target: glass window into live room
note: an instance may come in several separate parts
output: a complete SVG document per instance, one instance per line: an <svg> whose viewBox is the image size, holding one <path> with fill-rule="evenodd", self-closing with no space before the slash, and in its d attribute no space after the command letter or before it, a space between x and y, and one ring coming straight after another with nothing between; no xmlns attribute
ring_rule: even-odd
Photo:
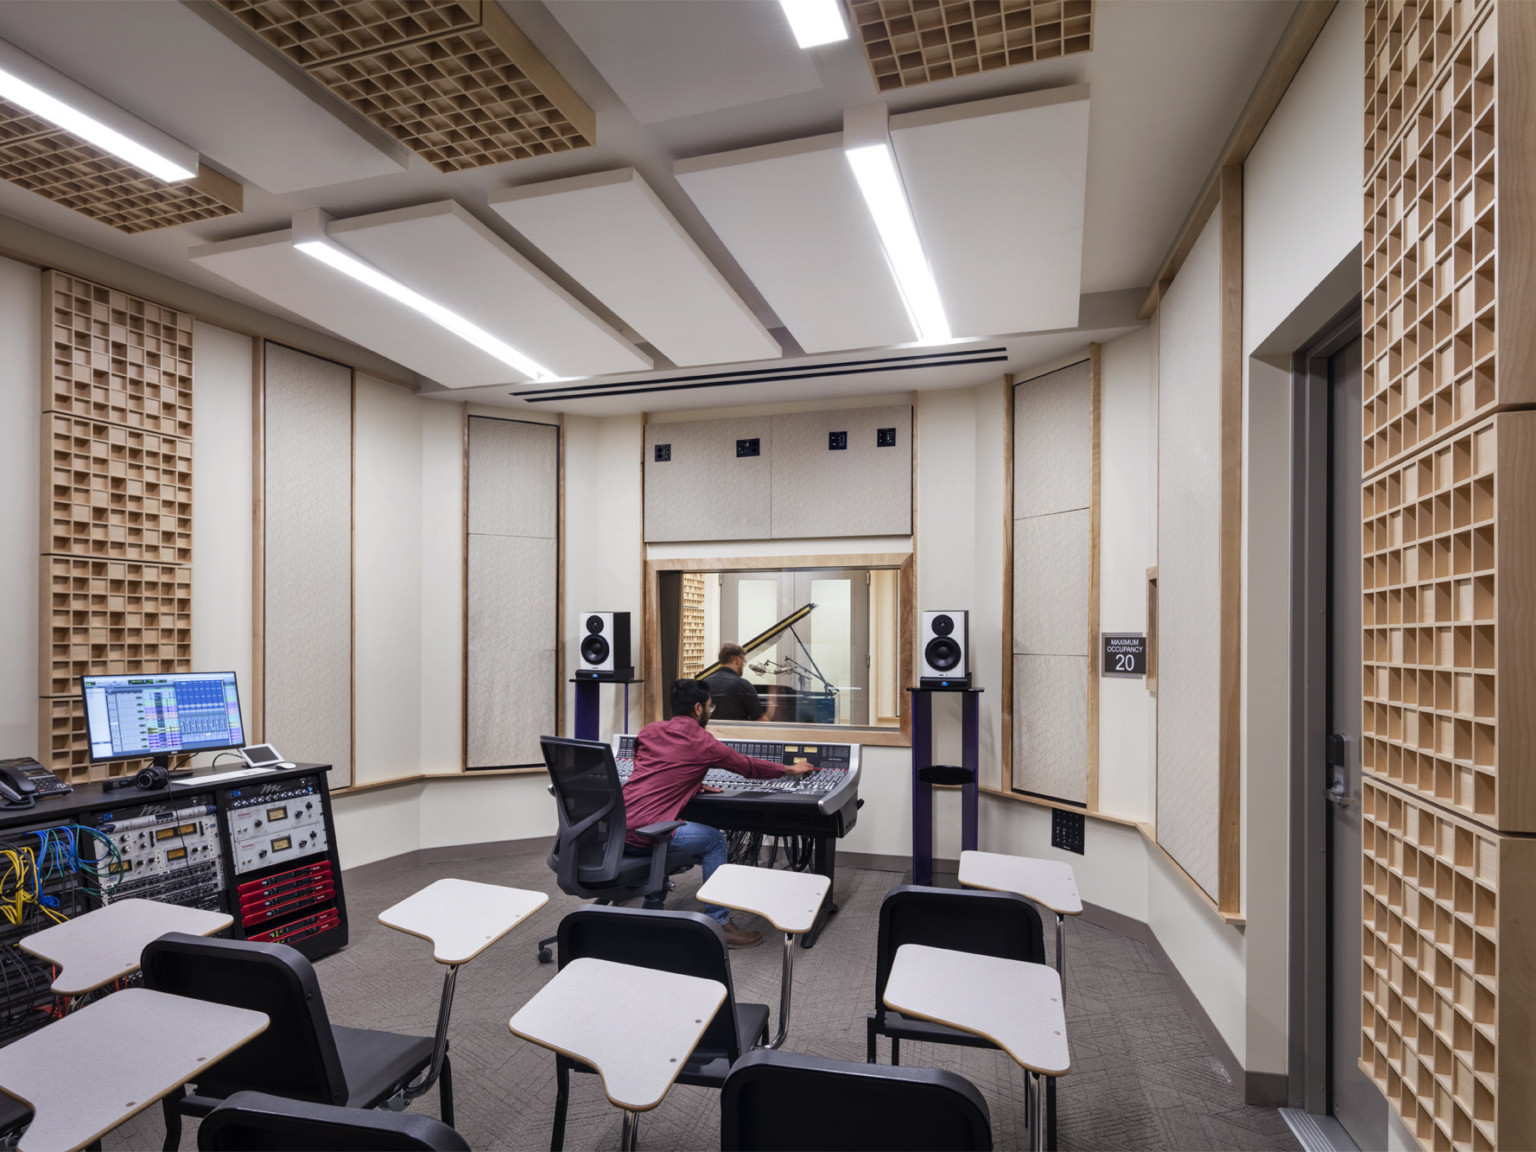
<svg viewBox="0 0 1536 1152"><path fill-rule="evenodd" d="M663 683L711 670L723 644L734 642L747 648L743 673L766 707L763 723L879 727L897 727L901 700L899 570L895 568L816 568L660 573L659 587Z"/></svg>

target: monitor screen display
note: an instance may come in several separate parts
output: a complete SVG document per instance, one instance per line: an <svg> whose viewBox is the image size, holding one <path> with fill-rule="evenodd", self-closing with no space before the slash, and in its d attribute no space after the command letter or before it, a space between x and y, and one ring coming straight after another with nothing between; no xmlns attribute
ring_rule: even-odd
<svg viewBox="0 0 1536 1152"><path fill-rule="evenodd" d="M82 687L91 760L103 760L149 756L161 758L179 754L242 747L245 740L234 672L152 675L83 676Z"/></svg>

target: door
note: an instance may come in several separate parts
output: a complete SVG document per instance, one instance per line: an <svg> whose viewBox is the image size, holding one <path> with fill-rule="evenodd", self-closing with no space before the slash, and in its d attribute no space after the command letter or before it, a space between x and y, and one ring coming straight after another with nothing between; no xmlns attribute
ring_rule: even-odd
<svg viewBox="0 0 1536 1152"><path fill-rule="evenodd" d="M1362 433L1361 343L1358 337L1328 358L1328 430L1327 667L1325 784L1327 797L1328 1033L1329 1099L1334 1115L1362 1149L1385 1148L1385 1110L1381 1094L1357 1067L1360 1046L1362 947L1361 837L1362 585L1361 454Z"/></svg>

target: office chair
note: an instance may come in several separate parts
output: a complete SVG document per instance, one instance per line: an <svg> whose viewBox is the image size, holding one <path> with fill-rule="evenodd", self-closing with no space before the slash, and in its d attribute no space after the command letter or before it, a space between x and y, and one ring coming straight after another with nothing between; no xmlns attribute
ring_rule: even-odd
<svg viewBox="0 0 1536 1152"><path fill-rule="evenodd" d="M700 913L586 906L567 915L561 922L557 936L560 966L579 958L588 957L713 980L726 986L726 998L677 1077L678 1083L717 1088L724 1084L732 1066L747 1050L768 1040L769 1009L766 1005L736 1002L726 942L718 922ZM551 1144L552 1152L561 1152L569 1093L569 1072L594 1072L590 1065L556 1055L557 1095Z"/></svg>
<svg viewBox="0 0 1536 1152"><path fill-rule="evenodd" d="M995 1049L992 1041L940 1024L908 1017L884 1006L883 997L897 949L904 944L915 944L1036 963L1045 963L1042 921L1036 908L1022 897L1011 893L972 891L905 885L891 889L882 903L879 920L874 1011L867 1016L867 1062L877 1061L876 1036L888 1035L892 1043L892 1065L899 1065L899 1046L901 1038Z"/></svg>
<svg viewBox="0 0 1536 1152"><path fill-rule="evenodd" d="M821 1150L916 1152L927 1150L991 1150L992 1142L988 1107L976 1087L955 1073L934 1069L873 1067L854 1062L767 1050L750 1052L734 1065L721 1091L721 1149L725 1152L817 1152Z"/></svg>
<svg viewBox="0 0 1536 1152"><path fill-rule="evenodd" d="M336 1152L470 1152L470 1145L457 1131L431 1116L384 1110L370 1110L293 1100L252 1091L236 1092L214 1108L199 1124L197 1139L200 1152L313 1152L316 1148Z"/></svg>
<svg viewBox="0 0 1536 1152"><path fill-rule="evenodd" d="M670 836L684 821L661 822L636 830L653 845L649 858L625 855L625 810L622 788L610 746L600 742L541 736L541 746L557 804L558 832L547 861L562 892L606 904L666 890L669 875L688 870L699 858L671 849ZM551 962L550 947L559 937L550 937L538 941L540 963Z"/></svg>
<svg viewBox="0 0 1536 1152"><path fill-rule="evenodd" d="M205 1116L223 1099L246 1089L292 1099L356 1108L374 1108L402 1093L418 1076L431 1070L435 1038L331 1025L313 967L301 953L286 945L207 938L172 932L145 946L141 961L145 986L158 991L263 1012L271 1021L266 1031L198 1075L193 1093L182 1088L163 1099L167 1152L179 1146L182 1114ZM439 1088L441 1116L451 1128L453 1121L451 1067L446 1054L442 1061Z"/></svg>

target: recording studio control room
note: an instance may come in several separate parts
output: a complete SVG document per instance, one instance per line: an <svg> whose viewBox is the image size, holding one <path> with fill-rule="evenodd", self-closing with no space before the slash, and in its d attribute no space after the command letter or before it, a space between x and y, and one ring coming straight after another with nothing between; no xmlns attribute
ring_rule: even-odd
<svg viewBox="0 0 1536 1152"><path fill-rule="evenodd" d="M0 1150L122 1152L1148 1150L1491 1152L1536 1148L1536 711L1536 144L1536 0L2 0L0 44Z"/></svg>

